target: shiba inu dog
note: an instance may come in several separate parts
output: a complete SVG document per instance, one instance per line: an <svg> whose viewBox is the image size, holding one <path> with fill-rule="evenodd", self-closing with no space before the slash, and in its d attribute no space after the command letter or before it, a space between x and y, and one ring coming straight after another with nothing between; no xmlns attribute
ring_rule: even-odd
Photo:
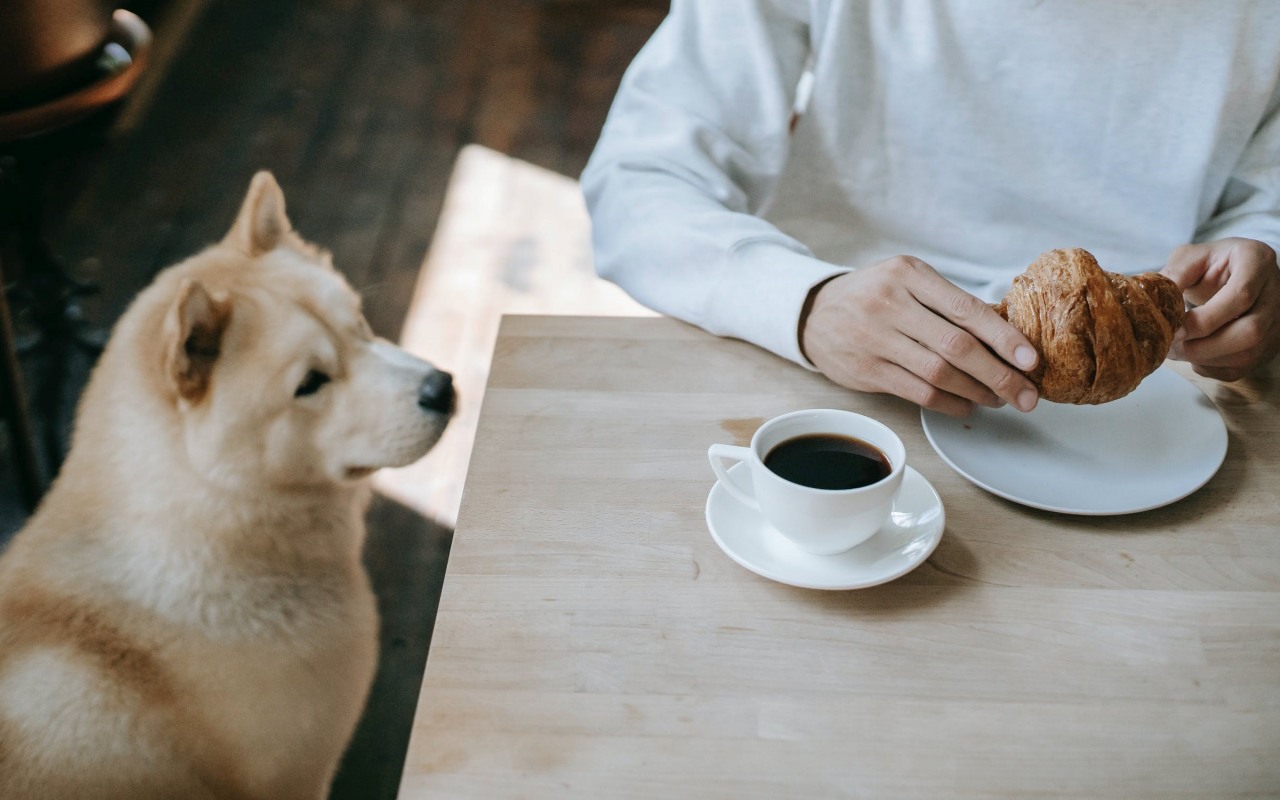
<svg viewBox="0 0 1280 800"><path fill-rule="evenodd" d="M302 240L289 225L280 188L268 172L257 174L230 232L220 243L160 274L121 317L83 395L66 463L36 513L0 557L0 798L130 798L323 798L365 702L377 659L376 603L360 560L368 475L380 467L410 464L435 445L455 403L449 375L373 336L360 311L359 300L322 251Z"/></svg>

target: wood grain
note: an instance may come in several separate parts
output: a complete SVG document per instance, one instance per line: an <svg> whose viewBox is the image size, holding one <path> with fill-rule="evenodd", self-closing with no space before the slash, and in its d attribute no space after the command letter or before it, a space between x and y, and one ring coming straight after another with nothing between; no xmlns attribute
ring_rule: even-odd
<svg viewBox="0 0 1280 800"><path fill-rule="evenodd" d="M507 316L497 341L400 793L401 798L595 797L1196 798L1265 797L1280 794L1280 437L1275 369L1233 386L1196 379L1222 410L1231 435L1226 463L1205 488L1171 506L1135 515L1086 519L1036 511L993 497L951 472L925 442L916 408L896 399L854 393L741 342L719 339L669 319ZM816 405L856 410L880 418L904 437L910 462L938 488L949 514L945 538L927 563L894 583L860 591L819 593L763 580L730 561L707 534L703 505L714 480L704 453L712 441L741 441L761 418Z"/></svg>

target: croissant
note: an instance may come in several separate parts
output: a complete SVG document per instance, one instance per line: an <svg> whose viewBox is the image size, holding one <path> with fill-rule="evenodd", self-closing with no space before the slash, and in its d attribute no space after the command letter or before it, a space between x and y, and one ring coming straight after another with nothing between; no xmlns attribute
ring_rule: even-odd
<svg viewBox="0 0 1280 800"><path fill-rule="evenodd" d="M1101 404L1126 396L1167 357L1175 331L1182 325L1185 309L1181 293L1173 281L1155 272L1129 276L1103 271L1090 253L1082 249L1064 249L1042 253L1013 284L995 310L1024 334L1040 354L1036 368L1027 374L1046 401L1077 404Z"/></svg>

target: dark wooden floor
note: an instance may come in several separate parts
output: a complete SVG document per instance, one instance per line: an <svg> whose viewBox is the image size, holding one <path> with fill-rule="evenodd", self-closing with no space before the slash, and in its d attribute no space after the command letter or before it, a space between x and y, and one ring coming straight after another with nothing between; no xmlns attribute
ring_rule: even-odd
<svg viewBox="0 0 1280 800"><path fill-rule="evenodd" d="M272 169L285 189L292 221L303 235L333 250L336 264L363 293L370 322L381 335L397 339L439 213L456 153L473 142L576 178L585 164L623 70L666 11L661 0L139 0L126 4L153 24L157 58L130 100L98 123L102 134L54 158L46 198L52 245L79 276L103 287L85 306L87 317L109 325L156 272L223 235L255 169ZM384 498L372 508L366 557L383 613L382 662L370 705L333 790L334 798L383 798L395 795L452 531ZM37 423L55 455L66 446L76 398L91 364L72 353L67 360L33 357L24 364ZM7 453L0 466L0 544L18 529L24 519Z"/></svg>

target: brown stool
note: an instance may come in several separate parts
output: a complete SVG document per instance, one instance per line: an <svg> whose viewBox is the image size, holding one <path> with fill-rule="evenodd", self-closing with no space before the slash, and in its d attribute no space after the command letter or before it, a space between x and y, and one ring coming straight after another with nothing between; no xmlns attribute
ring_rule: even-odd
<svg viewBox="0 0 1280 800"><path fill-rule="evenodd" d="M96 353L103 339L83 332L76 299L93 288L74 280L54 257L43 236L43 165L57 136L118 102L133 88L146 64L152 35L145 22L126 9L112 12L107 37L92 59L94 76L71 89L22 107L0 110L0 258L12 284L0 277L0 289L29 308L38 328L31 341L20 346L8 298L0 297L0 412L6 420L24 502L33 509L46 485L36 455L32 426L18 358L20 350L35 349L62 336ZM48 452L49 471L53 473L59 454Z"/></svg>

